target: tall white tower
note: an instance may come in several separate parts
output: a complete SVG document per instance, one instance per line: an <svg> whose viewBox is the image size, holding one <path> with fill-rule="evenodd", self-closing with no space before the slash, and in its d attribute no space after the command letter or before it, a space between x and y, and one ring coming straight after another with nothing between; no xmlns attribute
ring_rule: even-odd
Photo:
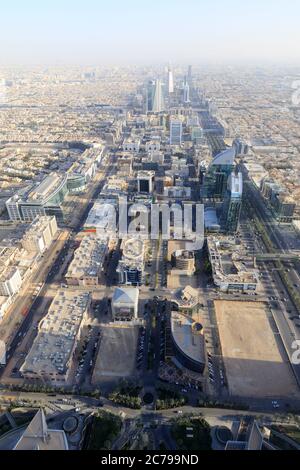
<svg viewBox="0 0 300 470"><path fill-rule="evenodd" d="M153 103L152 112L154 113L163 111L164 107L163 96L162 89L162 85L161 80L157 79L155 82L155 86L153 99Z"/></svg>
<svg viewBox="0 0 300 470"><path fill-rule="evenodd" d="M168 93L170 94L174 92L174 83L173 74L172 70L170 66L168 66Z"/></svg>

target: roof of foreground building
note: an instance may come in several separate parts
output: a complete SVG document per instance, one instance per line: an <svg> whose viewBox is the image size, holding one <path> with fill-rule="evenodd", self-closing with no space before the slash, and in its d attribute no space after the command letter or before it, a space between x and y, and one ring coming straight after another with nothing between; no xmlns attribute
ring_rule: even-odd
<svg viewBox="0 0 300 470"><path fill-rule="evenodd" d="M112 299L112 302L115 306L120 305L130 305L135 304L138 300L139 293L139 289L136 287L127 287L121 288L117 287L114 292Z"/></svg>
<svg viewBox="0 0 300 470"><path fill-rule="evenodd" d="M14 450L68 450L68 445L65 433L63 430L53 430L48 428L44 412L41 408L36 414L33 419L28 426L14 448Z"/></svg>

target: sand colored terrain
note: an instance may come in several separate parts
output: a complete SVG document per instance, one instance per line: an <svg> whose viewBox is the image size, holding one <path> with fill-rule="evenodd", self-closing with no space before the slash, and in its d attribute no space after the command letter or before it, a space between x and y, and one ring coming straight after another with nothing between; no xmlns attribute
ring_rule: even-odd
<svg viewBox="0 0 300 470"><path fill-rule="evenodd" d="M102 337L93 375L92 380L93 383L99 383L105 378L115 378L115 379L132 376L135 372L136 353L138 334L138 327L134 326L115 327L105 326L102 330Z"/></svg>
<svg viewBox="0 0 300 470"><path fill-rule="evenodd" d="M265 303L259 302L218 301L214 302L222 350L229 390L232 395L255 397L294 397L299 396L298 387L271 315Z"/></svg>

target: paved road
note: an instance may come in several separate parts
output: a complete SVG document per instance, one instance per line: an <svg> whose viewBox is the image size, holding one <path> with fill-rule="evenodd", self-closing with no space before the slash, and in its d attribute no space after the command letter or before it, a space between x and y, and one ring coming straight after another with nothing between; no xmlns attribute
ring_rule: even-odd
<svg viewBox="0 0 300 470"><path fill-rule="evenodd" d="M293 346L295 340L300 339L300 332L294 321L291 317L297 318L299 313L282 280L278 272L274 270L271 277L268 271L276 267L275 264L264 263L264 272L268 275L262 281L270 294L269 299L274 320L279 331L285 350L290 361L291 366L298 384L300 387L300 365L293 363L292 359L294 351ZM290 249L280 232L278 225L270 212L261 199L261 196L251 183L248 180L246 186L250 200L255 200L255 204L251 205L263 222L274 245L284 252ZM292 283L297 284L299 277L297 271L291 266L286 274L290 278ZM272 301L271 299L277 299Z"/></svg>

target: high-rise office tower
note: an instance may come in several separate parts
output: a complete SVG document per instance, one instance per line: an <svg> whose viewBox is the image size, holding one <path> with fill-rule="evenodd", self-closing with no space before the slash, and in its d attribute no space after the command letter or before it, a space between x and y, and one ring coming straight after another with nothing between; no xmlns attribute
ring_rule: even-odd
<svg viewBox="0 0 300 470"><path fill-rule="evenodd" d="M153 101L155 85L155 81L151 80L149 81L148 81L146 89L146 112L152 112L153 106Z"/></svg>
<svg viewBox="0 0 300 470"><path fill-rule="evenodd" d="M245 155L247 154L249 150L249 146L248 145L244 140L240 138L236 138L233 142L233 145L236 149L236 154L239 155Z"/></svg>
<svg viewBox="0 0 300 470"><path fill-rule="evenodd" d="M147 96L147 111L153 112L154 113L158 113L164 110L164 103L162 85L161 80L158 79L154 82L152 81L148 83Z"/></svg>
<svg viewBox="0 0 300 470"><path fill-rule="evenodd" d="M226 229L230 233L234 233L237 231L238 227L242 203L242 197L243 185L242 174L241 172L237 173L232 172L228 179L227 190L224 199L222 211L222 219Z"/></svg>
<svg viewBox="0 0 300 470"><path fill-rule="evenodd" d="M173 73L171 68L169 65L168 70L168 93L170 94L174 92L174 82Z"/></svg>
<svg viewBox="0 0 300 470"><path fill-rule="evenodd" d="M190 65L189 64L188 69L187 82L188 82L191 87L192 79L192 66Z"/></svg>
<svg viewBox="0 0 300 470"><path fill-rule="evenodd" d="M180 145L182 141L182 121L181 121L178 119L171 118L170 123L170 144L173 145Z"/></svg>
<svg viewBox="0 0 300 470"><path fill-rule="evenodd" d="M184 103L188 103L190 102L189 95L189 85L187 79L187 77L185 77L183 88L183 101Z"/></svg>
<svg viewBox="0 0 300 470"><path fill-rule="evenodd" d="M203 196L206 198L219 199L223 199L226 191L228 178L231 174L234 168L234 160L236 155L234 147L231 147L219 153L214 157L209 165L205 174L203 189Z"/></svg>
<svg viewBox="0 0 300 470"><path fill-rule="evenodd" d="M153 107L152 111L155 112L159 113L159 112L163 111L164 107L163 93L162 89L162 85L161 80L157 79L155 82L155 86L153 100Z"/></svg>

